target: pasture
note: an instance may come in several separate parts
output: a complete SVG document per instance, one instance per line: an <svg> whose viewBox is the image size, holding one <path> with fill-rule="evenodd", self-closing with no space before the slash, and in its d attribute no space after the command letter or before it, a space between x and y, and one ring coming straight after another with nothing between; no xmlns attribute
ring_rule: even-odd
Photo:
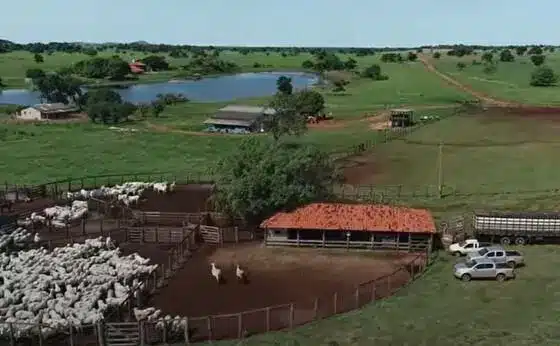
<svg viewBox="0 0 560 346"><path fill-rule="evenodd" d="M450 117L421 128L402 138L380 145L364 155L347 159L345 173L350 183L363 184L398 185L409 191L430 185L434 191L438 184L440 168L445 193L451 194L441 201L423 201L424 205L445 204L450 198L465 208L465 204L473 206L491 205L495 207L528 208L543 207L536 196L560 188L555 174L560 168L553 158L560 145L557 138L560 131L560 125L556 114L540 114L536 111L520 114L518 110L490 109ZM502 196L496 197L491 194L511 192L515 197ZM442 143L441 162L439 147ZM454 198L458 192L464 196Z"/></svg>
<svg viewBox="0 0 560 346"><path fill-rule="evenodd" d="M216 345L337 345L341 346L358 345L432 345L436 346L455 345L488 345L505 344L515 346L557 344L560 338L557 328L558 316L557 292L560 288L560 281L554 273L560 262L559 249L555 246L522 247L528 266L517 270L517 279L504 283L498 283L494 281L476 281L465 283L456 280L452 275L452 266L456 259L449 257L442 257L419 279L395 295L381 302L369 305L359 311L352 312L307 325L292 331L266 334L240 341L221 341Z"/></svg>
<svg viewBox="0 0 560 346"><path fill-rule="evenodd" d="M484 64L473 65L473 60L480 60L480 51L477 56L467 56L460 58L454 57L450 57L443 53L441 59L431 59L438 70L447 74L462 83L469 86L473 89L499 99L513 101L527 104L544 105L560 105L559 86L541 88L529 86L531 73L535 68L527 55L521 56L515 56L515 62L498 62L496 71L490 74L484 73ZM560 53L546 53L545 65L549 66L558 73L560 73ZM466 66L462 71L457 68L457 62L463 62ZM494 54L494 60L499 60L499 54Z"/></svg>

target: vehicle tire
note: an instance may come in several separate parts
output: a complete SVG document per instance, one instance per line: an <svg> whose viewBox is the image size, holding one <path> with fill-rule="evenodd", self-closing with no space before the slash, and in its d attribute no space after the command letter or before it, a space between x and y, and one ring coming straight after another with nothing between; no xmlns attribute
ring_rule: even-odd
<svg viewBox="0 0 560 346"><path fill-rule="evenodd" d="M454 251L452 255L456 257L460 257L461 256L461 252L457 251L455 253Z"/></svg>
<svg viewBox="0 0 560 346"><path fill-rule="evenodd" d="M518 245L523 246L521 245L526 245L527 242L525 238L523 237L517 237L515 240L515 244Z"/></svg>
<svg viewBox="0 0 560 346"><path fill-rule="evenodd" d="M511 239L508 237L502 237L500 240L501 245L506 246L510 245L511 243Z"/></svg>
<svg viewBox="0 0 560 346"><path fill-rule="evenodd" d="M471 276L468 274L464 274L461 276L461 280L465 282L467 282L471 280Z"/></svg>
<svg viewBox="0 0 560 346"><path fill-rule="evenodd" d="M512 261L510 261L506 263L511 267L514 268L516 267L516 262Z"/></svg>
<svg viewBox="0 0 560 346"><path fill-rule="evenodd" d="M506 280L506 276L503 274L499 274L496 276L496 280L500 282L502 282Z"/></svg>

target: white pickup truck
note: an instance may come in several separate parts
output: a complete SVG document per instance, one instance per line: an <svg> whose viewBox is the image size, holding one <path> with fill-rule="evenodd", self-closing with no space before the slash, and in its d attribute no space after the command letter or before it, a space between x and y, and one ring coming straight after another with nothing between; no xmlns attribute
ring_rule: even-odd
<svg viewBox="0 0 560 346"><path fill-rule="evenodd" d="M475 239L467 239L461 242L452 244L449 247L449 252L456 256L463 256L467 255L472 252L478 251L479 249L492 245L489 243L482 243Z"/></svg>

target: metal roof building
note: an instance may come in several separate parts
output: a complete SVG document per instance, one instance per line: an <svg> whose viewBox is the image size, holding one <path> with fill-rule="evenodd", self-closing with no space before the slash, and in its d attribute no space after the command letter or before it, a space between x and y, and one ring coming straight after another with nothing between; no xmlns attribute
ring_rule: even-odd
<svg viewBox="0 0 560 346"><path fill-rule="evenodd" d="M209 126L209 131L216 132L227 132L241 130L252 132L258 130L263 131L262 122L263 118L267 115L271 115L275 114L274 109L270 108L254 106L236 105L230 105L220 109L212 116L203 123Z"/></svg>

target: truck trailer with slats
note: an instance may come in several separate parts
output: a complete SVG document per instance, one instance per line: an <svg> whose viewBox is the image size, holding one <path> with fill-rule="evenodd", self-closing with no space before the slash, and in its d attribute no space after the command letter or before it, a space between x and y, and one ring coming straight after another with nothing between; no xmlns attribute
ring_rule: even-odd
<svg viewBox="0 0 560 346"><path fill-rule="evenodd" d="M492 242L498 241L504 245L515 244L520 245L524 245L530 242L542 240L560 240L560 213L530 212L522 212L518 213L512 212L475 212L473 218L474 233L478 239L485 239Z"/></svg>

